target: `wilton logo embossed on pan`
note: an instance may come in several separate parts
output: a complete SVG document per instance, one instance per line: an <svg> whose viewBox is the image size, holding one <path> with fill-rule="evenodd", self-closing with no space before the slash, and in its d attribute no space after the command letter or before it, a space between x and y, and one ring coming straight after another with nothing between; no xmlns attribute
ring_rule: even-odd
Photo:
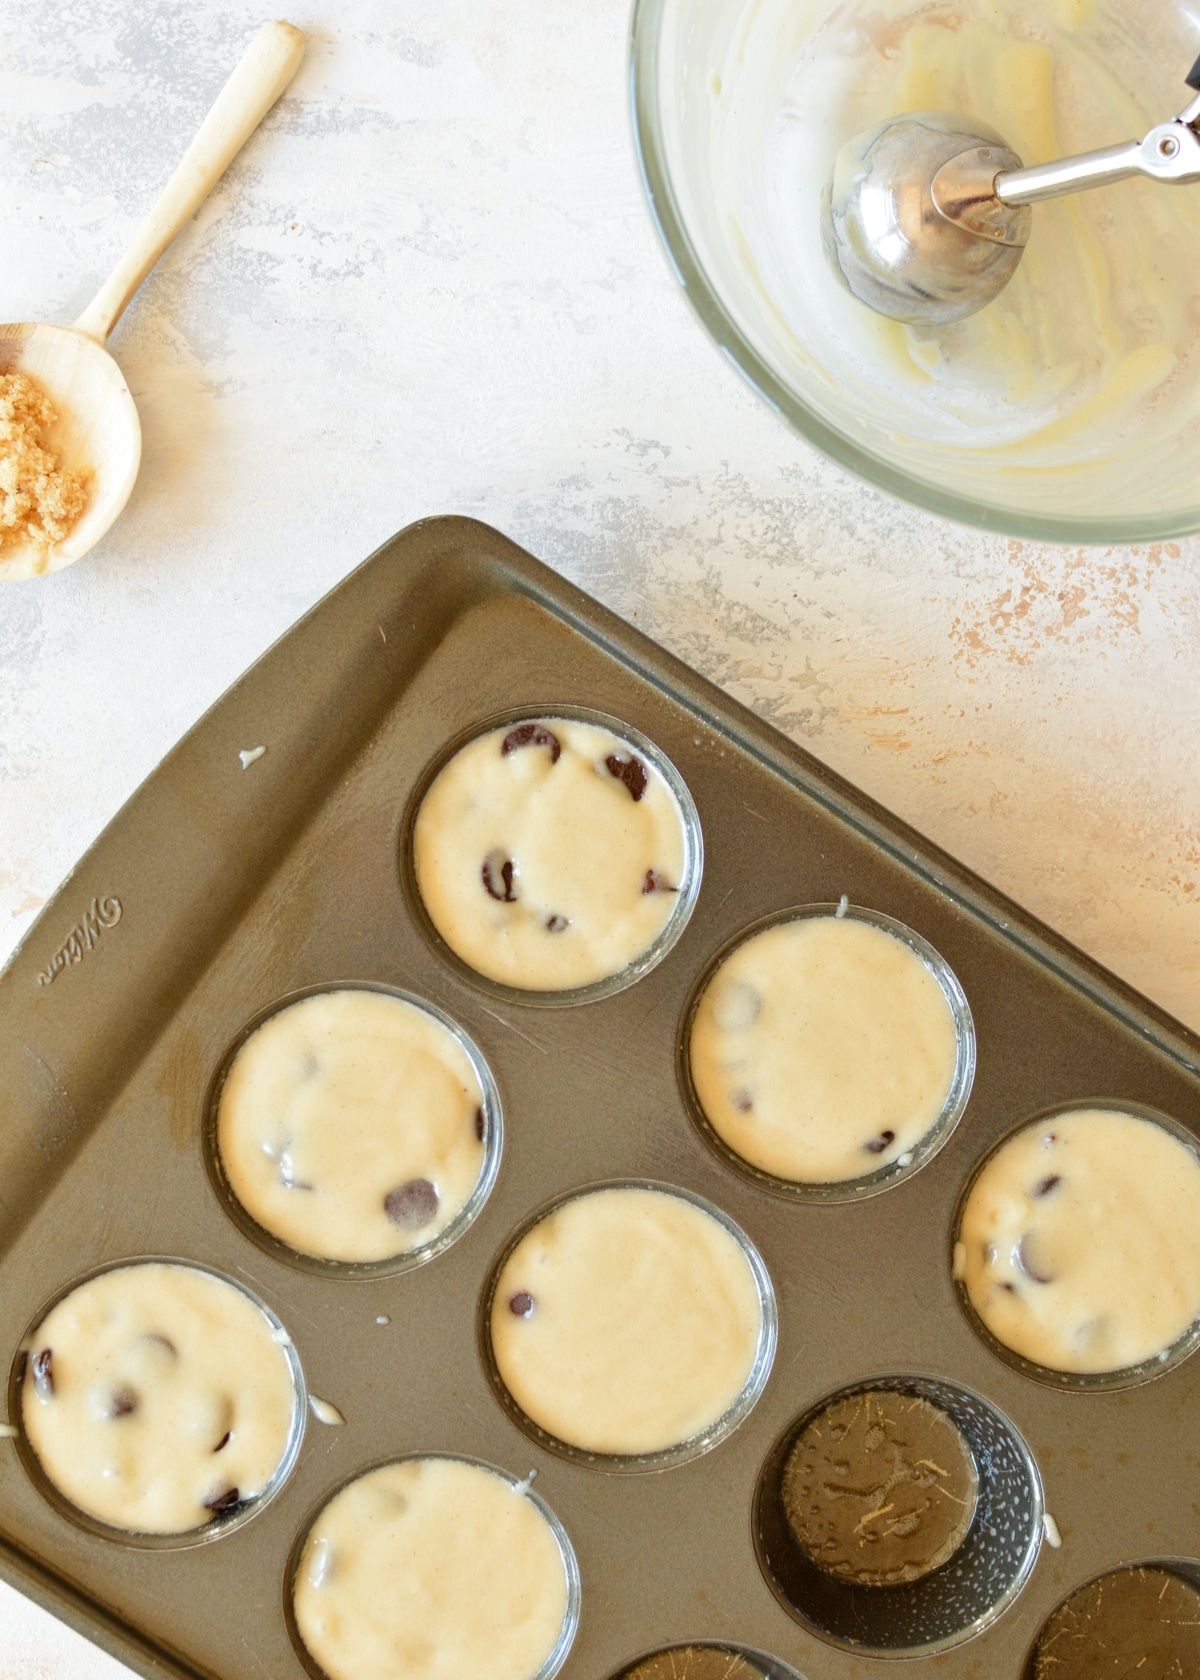
<svg viewBox="0 0 1200 1680"><path fill-rule="evenodd" d="M79 963L94 946L103 931L116 925L121 919L123 907L118 897L110 895L102 899L94 898L81 920L71 931L67 939L54 955L47 967L38 974L37 981L38 986L49 986L67 966Z"/></svg>

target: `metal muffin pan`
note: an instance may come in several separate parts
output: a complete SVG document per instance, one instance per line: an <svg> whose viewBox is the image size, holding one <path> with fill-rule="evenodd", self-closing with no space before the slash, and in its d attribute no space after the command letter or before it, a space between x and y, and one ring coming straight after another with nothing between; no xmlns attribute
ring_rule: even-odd
<svg viewBox="0 0 1200 1680"><path fill-rule="evenodd" d="M1061 1392L1026 1376L988 1350L961 1310L950 1273L951 1220L977 1159L1021 1120L1081 1098L1145 1104L1200 1134L1200 1041L679 663L486 526L452 519L427 521L393 539L273 648L180 743L107 829L38 920L0 980L0 1345L14 1355L27 1327L69 1283L115 1260L150 1253L198 1261L248 1285L292 1333L309 1390L342 1410L345 1427L308 1426L295 1470L275 1497L237 1529L201 1547L151 1548L94 1534L44 1497L9 1444L0 1443L0 1573L144 1674L211 1680L303 1680L284 1616L287 1561L309 1514L356 1470L408 1453L460 1453L526 1476L562 1523L578 1556L583 1602L566 1680L608 1680L659 1647L710 1642L765 1653L806 1680L856 1680L887 1672L888 1659L832 1643L796 1621L769 1586L756 1556L755 1493L774 1446L820 1400L889 1371L979 1397L1027 1443L1064 1545L1043 1549L1012 1605L966 1643L906 1662L915 1680L1019 1680L1041 1622L1073 1588L1122 1563L1200 1554L1200 1359L1123 1392ZM678 769L699 810L706 860L695 909L672 949L637 983L572 1008L501 996L445 961L415 920L402 883L402 830L413 792L450 741L500 713L599 710L644 733ZM977 1077L963 1118L920 1172L868 1199L821 1204L784 1197L721 1160L696 1129L677 1075L681 1028L692 987L719 950L753 923L788 908L842 897L911 927L943 957L963 987L976 1027ZM444 1011L478 1047L496 1081L506 1130L496 1183L469 1230L428 1264L389 1276L335 1277L254 1242L212 1187L204 1142L211 1090L230 1047L262 1012L303 989L358 981L407 991ZM778 1346L758 1404L712 1451L657 1473L614 1473L565 1459L521 1430L490 1388L478 1328L482 1293L510 1236L536 1210L578 1188L616 1179L670 1183L723 1209L761 1253L778 1299ZM268 750L244 769L239 752Z"/></svg>

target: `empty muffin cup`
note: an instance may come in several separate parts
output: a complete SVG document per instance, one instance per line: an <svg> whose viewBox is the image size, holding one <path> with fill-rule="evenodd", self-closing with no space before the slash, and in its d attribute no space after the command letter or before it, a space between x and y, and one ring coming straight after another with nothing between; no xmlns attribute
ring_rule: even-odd
<svg viewBox="0 0 1200 1680"><path fill-rule="evenodd" d="M263 1506L285 1480L297 1456L304 1429L304 1384L296 1352L281 1322L241 1286L200 1265L148 1258L116 1264L71 1286L42 1314L23 1340L10 1379L10 1415L20 1423L18 1450L37 1487L76 1520L111 1537L159 1545L209 1540L234 1528Z"/></svg>
<svg viewBox="0 0 1200 1680"><path fill-rule="evenodd" d="M620 1670L613 1680L800 1680L795 1670L779 1660L741 1646L706 1642L665 1647Z"/></svg>
<svg viewBox="0 0 1200 1680"><path fill-rule="evenodd" d="M980 1162L961 1195L954 1226L953 1273L961 1302L972 1325L991 1350L1025 1375L1057 1387L1100 1390L1130 1386L1160 1374L1190 1354L1200 1341L1200 1149L1192 1134L1163 1115L1138 1105L1083 1101L1056 1108L1010 1133Z"/></svg>
<svg viewBox="0 0 1200 1680"><path fill-rule="evenodd" d="M702 1135L724 1160L764 1188L801 1199L848 1200L882 1191L920 1168L946 1141L966 1106L974 1076L975 1042L971 1011L953 971L923 938L886 915L843 902L782 911L742 932L718 953L698 983L686 1008L680 1040L680 1078L689 1107Z"/></svg>
<svg viewBox="0 0 1200 1680"><path fill-rule="evenodd" d="M411 1455L360 1472L323 1503L294 1546L285 1586L285 1615L296 1651L313 1680L439 1680L448 1675L487 1675L489 1680L550 1680L566 1659L579 1620L580 1576L571 1543L554 1513L521 1480L494 1466L456 1455Z"/></svg>
<svg viewBox="0 0 1200 1680"><path fill-rule="evenodd" d="M1046 1621L1027 1660L1020 1680L1119 1680L1125 1676L1149 1680L1182 1680L1200 1674L1200 1564L1174 1561L1149 1563L1122 1568L1096 1578L1071 1594Z"/></svg>
<svg viewBox="0 0 1200 1680"><path fill-rule="evenodd" d="M222 1064L210 1100L206 1150L211 1179L244 1232L279 1256L314 1269L368 1275L400 1271L426 1262L458 1239L478 1215L496 1178L502 1145L502 1117L494 1082L478 1049L451 1019L420 998L379 986L348 985L311 990L278 1003L251 1022Z"/></svg>
<svg viewBox="0 0 1200 1680"><path fill-rule="evenodd" d="M973 1638L1013 1602L1034 1566L1044 1530L1041 1480L1028 1448L1011 1423L984 1398L945 1380L902 1374L872 1379L824 1398L799 1417L777 1440L761 1472L754 1500L755 1543L762 1572L782 1605L801 1625L836 1646L876 1656L930 1656Z"/></svg>
<svg viewBox="0 0 1200 1680"><path fill-rule="evenodd" d="M517 1232L497 1262L481 1305L481 1339L493 1388L510 1416L541 1445L584 1464L610 1469L658 1469L699 1455L724 1438L749 1413L769 1375L776 1337L775 1297L763 1262L742 1232L724 1213L690 1193L658 1184L619 1182L574 1192L538 1213Z"/></svg>
<svg viewBox="0 0 1200 1680"><path fill-rule="evenodd" d="M583 1002L618 990L643 976L666 954L686 925L699 891L703 845L695 805L679 774L661 752L637 730L597 712L553 707L541 712L519 711L488 721L449 745L422 778L411 802L404 832L404 876L414 912L437 948L471 978L527 1003Z"/></svg>

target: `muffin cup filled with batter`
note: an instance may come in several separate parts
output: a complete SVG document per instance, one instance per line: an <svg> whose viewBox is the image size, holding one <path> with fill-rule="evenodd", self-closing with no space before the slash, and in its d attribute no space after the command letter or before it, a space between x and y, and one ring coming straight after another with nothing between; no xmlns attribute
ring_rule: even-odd
<svg viewBox="0 0 1200 1680"><path fill-rule="evenodd" d="M495 1083L479 1050L454 1022L428 1002L401 991L365 982L315 988L282 1000L254 1019L228 1053L214 1082L205 1134L209 1176L231 1215L248 1236L279 1257L311 1270L361 1276L392 1274L425 1263L456 1241L478 1216L496 1179L502 1147L502 1114Z"/></svg>
<svg viewBox="0 0 1200 1680"><path fill-rule="evenodd" d="M767 1381L775 1348L777 1319L773 1287L762 1260L739 1227L725 1214L689 1191L645 1181L619 1181L581 1189L559 1199L527 1220L501 1253L481 1302L480 1336L492 1388L510 1416L539 1444L576 1462L603 1469L642 1470L666 1468L700 1455L725 1438L751 1410Z"/></svg>
<svg viewBox="0 0 1200 1680"><path fill-rule="evenodd" d="M834 1645L880 1657L932 1656L971 1639L1011 1605L1033 1569L1043 1537L1044 1513L1040 1476L1027 1446L1010 1421L982 1396L941 1378L904 1374L870 1379L817 1401L782 1432L765 1461L754 1497L754 1536L760 1566L775 1595L798 1623Z"/></svg>
<svg viewBox="0 0 1200 1680"><path fill-rule="evenodd" d="M402 871L411 909L437 951L470 979L514 1001L551 1005L586 1002L616 992L647 974L670 950L688 922L699 891L703 860L701 829L691 794L672 764L650 740L624 722L581 708L551 706L540 711L520 710L487 720L449 744L422 777L407 810L402 845Z"/></svg>
<svg viewBox="0 0 1200 1680"><path fill-rule="evenodd" d="M1137 1104L1082 1100L1057 1107L1009 1132L979 1163L961 1195L953 1226L952 1274L969 1322L992 1351L1023 1374L1055 1387L1087 1390L1132 1387L1173 1367L1200 1346L1200 1146L1192 1132L1156 1111Z"/></svg>
<svg viewBox="0 0 1200 1680"><path fill-rule="evenodd" d="M81 1525L110 1538L156 1547L195 1544L226 1534L257 1512L281 1487L295 1463L305 1427L305 1387L297 1353L282 1322L241 1285L198 1263L151 1258L122 1261L75 1282L49 1305L23 1338L10 1376L9 1413L19 1425L18 1450L32 1481L47 1498Z"/></svg>
<svg viewBox="0 0 1200 1680"><path fill-rule="evenodd" d="M551 1680L567 1658L580 1618L580 1576L571 1542L553 1511L530 1489L531 1476L521 1480L491 1464L456 1454L412 1454L360 1471L325 1500L298 1536L285 1579L285 1618L297 1653L313 1680L456 1680L467 1675L497 1680Z"/></svg>
<svg viewBox="0 0 1200 1680"><path fill-rule="evenodd" d="M943 1146L966 1107L975 1074L975 1037L970 1008L953 971L923 938L891 917L843 901L777 912L743 931L718 952L698 981L685 1008L679 1043L679 1078L700 1133L725 1162L766 1189L798 1199L840 1201L875 1195L918 1170Z"/></svg>

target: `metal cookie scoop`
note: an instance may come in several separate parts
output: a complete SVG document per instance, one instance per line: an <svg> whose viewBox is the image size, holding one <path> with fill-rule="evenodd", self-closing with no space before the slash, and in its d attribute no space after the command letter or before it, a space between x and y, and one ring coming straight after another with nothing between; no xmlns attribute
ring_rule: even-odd
<svg viewBox="0 0 1200 1680"><path fill-rule="evenodd" d="M1170 184L1200 183L1200 60L1187 79L1199 93L1179 116L1152 129L1146 138L1026 169L997 133L981 124L968 129L959 116L931 110L896 117L853 139L838 153L824 199L823 238L835 270L855 296L879 313L907 322L941 324L963 319L991 303L1014 274L1030 237L1034 202L1142 175Z"/></svg>

